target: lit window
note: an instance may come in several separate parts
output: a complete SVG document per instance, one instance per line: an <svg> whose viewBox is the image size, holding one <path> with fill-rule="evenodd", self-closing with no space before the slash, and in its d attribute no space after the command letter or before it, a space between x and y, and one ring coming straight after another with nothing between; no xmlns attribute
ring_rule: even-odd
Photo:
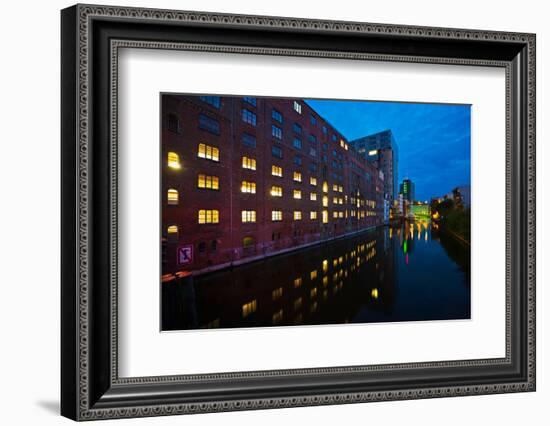
<svg viewBox="0 0 550 426"><path fill-rule="evenodd" d="M302 212L300 211L294 211L294 220L301 220L302 218Z"/></svg>
<svg viewBox="0 0 550 426"><path fill-rule="evenodd" d="M178 205L179 201L179 195L177 190L172 188L167 190L167 204L170 205Z"/></svg>
<svg viewBox="0 0 550 426"><path fill-rule="evenodd" d="M333 213L333 218L338 218L338 213L339 212L335 211Z"/></svg>
<svg viewBox="0 0 550 426"><path fill-rule="evenodd" d="M176 234L177 236L178 232L178 226L176 225L169 225L167 229L167 234L172 234L172 235Z"/></svg>
<svg viewBox="0 0 550 426"><path fill-rule="evenodd" d="M297 182L301 182L302 181L301 174L300 172L296 172L296 170L293 174L293 180Z"/></svg>
<svg viewBox="0 0 550 426"><path fill-rule="evenodd" d="M312 201L316 201L317 199L317 193L313 192L311 193L310 194L310 200Z"/></svg>
<svg viewBox="0 0 550 426"><path fill-rule="evenodd" d="M328 211L326 210L325 209L322 213L323 224L324 223L328 223Z"/></svg>
<svg viewBox="0 0 550 426"><path fill-rule="evenodd" d="M372 156L377 154L379 152L376 150L370 150L368 153L369 156Z"/></svg>
<svg viewBox="0 0 550 426"><path fill-rule="evenodd" d="M299 310L302 306L302 299L301 297L297 299L294 302L294 310Z"/></svg>
<svg viewBox="0 0 550 426"><path fill-rule="evenodd" d="M317 295L317 288L313 288L312 290L311 288L310 294L310 298L315 298Z"/></svg>
<svg viewBox="0 0 550 426"><path fill-rule="evenodd" d="M283 288L281 287L278 288L272 291L272 300L277 300L282 297L283 292Z"/></svg>
<svg viewBox="0 0 550 426"><path fill-rule="evenodd" d="M278 210L280 211L272 211L272 221L276 222L277 221L282 221L282 211Z"/></svg>
<svg viewBox="0 0 550 426"><path fill-rule="evenodd" d="M333 200L333 204L338 204L338 197L334 197Z"/></svg>
<svg viewBox="0 0 550 426"><path fill-rule="evenodd" d="M297 288L301 286L302 284L302 278L300 277L296 278L295 277L293 284L294 282L294 287Z"/></svg>
<svg viewBox="0 0 550 426"><path fill-rule="evenodd" d="M323 182L323 192L327 193L328 191L328 184L325 180L325 182Z"/></svg>
<svg viewBox="0 0 550 426"><path fill-rule="evenodd" d="M311 211L310 214L310 220L317 220L317 211Z"/></svg>
<svg viewBox="0 0 550 426"><path fill-rule="evenodd" d="M317 278L317 270L314 270L310 272L310 279L313 280Z"/></svg>
<svg viewBox="0 0 550 426"><path fill-rule="evenodd" d="M323 196L322 201L323 208L324 207L328 207L328 198L327 196Z"/></svg>
<svg viewBox="0 0 550 426"><path fill-rule="evenodd" d="M310 177L310 184L314 186L318 185L317 184L317 179L314 177Z"/></svg>
<svg viewBox="0 0 550 426"><path fill-rule="evenodd" d="M255 159L244 156L242 158L242 168L246 169L255 170L256 170L256 161Z"/></svg>
<svg viewBox="0 0 550 426"><path fill-rule="evenodd" d="M299 199L303 198L301 196L301 190L293 190L293 198L295 199Z"/></svg>
<svg viewBox="0 0 550 426"><path fill-rule="evenodd" d="M293 106L294 110L298 113L301 114L302 111L301 104L296 101L294 101Z"/></svg>
<svg viewBox="0 0 550 426"><path fill-rule="evenodd" d="M241 212L242 216L242 222L245 223L252 223L256 222L256 211L252 210L244 210Z"/></svg>
<svg viewBox="0 0 550 426"><path fill-rule="evenodd" d="M339 186L338 189L339 192L343 192L343 186Z"/></svg>
<svg viewBox="0 0 550 426"><path fill-rule="evenodd" d="M333 187L333 191L338 191L338 185L334 184Z"/></svg>
<svg viewBox="0 0 550 426"><path fill-rule="evenodd" d="M199 210L198 217L198 223L200 224L219 223L219 211L217 210Z"/></svg>
<svg viewBox="0 0 550 426"><path fill-rule="evenodd" d="M212 176L203 174L199 174L198 177L198 188L205 189L218 190L219 188L219 178L216 176Z"/></svg>
<svg viewBox="0 0 550 426"><path fill-rule="evenodd" d="M198 157L214 161L219 161L219 149L215 147L201 143L200 145L199 143L198 153Z"/></svg>
<svg viewBox="0 0 550 426"><path fill-rule="evenodd" d="M328 270L328 260L324 259L326 260L323 260L322 265L323 272L326 273Z"/></svg>
<svg viewBox="0 0 550 426"><path fill-rule="evenodd" d="M275 312L272 316L272 322L273 324L277 324L281 322L283 318L283 309L278 310L280 311Z"/></svg>
<svg viewBox="0 0 550 426"><path fill-rule="evenodd" d="M253 301L246 303L242 306L242 314L243 318L244 318L257 311L257 302L258 301L254 300Z"/></svg>
<svg viewBox="0 0 550 426"><path fill-rule="evenodd" d="M168 152L167 157L167 164L169 168L176 169L180 169L181 167L180 161L179 159L179 155L174 152Z"/></svg>
<svg viewBox="0 0 550 426"><path fill-rule="evenodd" d="M344 213L345 212L342 211L338 212L338 216L339 218L343 218L344 217Z"/></svg>
<svg viewBox="0 0 550 426"><path fill-rule="evenodd" d="M272 173L270 173L274 176L281 177L283 176L283 170L281 167L274 165L272 165Z"/></svg>
<svg viewBox="0 0 550 426"><path fill-rule="evenodd" d="M246 193L250 193L255 194L256 192L256 184L257 183L253 182L242 181L241 190L241 192Z"/></svg>
<svg viewBox="0 0 550 426"><path fill-rule="evenodd" d="M282 197L282 187L278 186L272 186L270 192L271 196Z"/></svg>

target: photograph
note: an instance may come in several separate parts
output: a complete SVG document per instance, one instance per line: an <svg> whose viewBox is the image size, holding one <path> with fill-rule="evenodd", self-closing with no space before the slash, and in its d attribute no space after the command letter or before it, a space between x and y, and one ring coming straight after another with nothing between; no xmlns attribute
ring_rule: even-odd
<svg viewBox="0 0 550 426"><path fill-rule="evenodd" d="M471 316L470 269L471 155L471 104L446 104L364 100L317 99L213 94L160 93L160 253L161 331L380 323L384 322L469 320Z"/></svg>

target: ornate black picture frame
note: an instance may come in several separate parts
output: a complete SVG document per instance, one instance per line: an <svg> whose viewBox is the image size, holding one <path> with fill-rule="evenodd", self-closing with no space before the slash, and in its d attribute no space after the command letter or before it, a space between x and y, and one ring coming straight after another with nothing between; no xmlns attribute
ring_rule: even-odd
<svg viewBox="0 0 550 426"><path fill-rule="evenodd" d="M85 5L76 5L61 12L62 42L62 276L61 303L62 309L61 414L75 420L85 420L238 410L514 392L535 390L535 35L517 33L251 16ZM325 368L172 376L123 378L118 376L117 273L117 55L120 47L168 49L352 59L502 67L506 70L506 181L506 354L505 358L419 363L351 366L329 366Z"/></svg>

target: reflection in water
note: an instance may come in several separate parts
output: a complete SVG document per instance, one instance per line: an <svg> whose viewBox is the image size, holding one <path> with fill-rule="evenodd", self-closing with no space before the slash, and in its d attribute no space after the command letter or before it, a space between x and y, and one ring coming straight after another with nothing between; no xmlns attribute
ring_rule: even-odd
<svg viewBox="0 0 550 426"><path fill-rule="evenodd" d="M432 228L429 222L405 223L400 229L381 228L343 239L322 244L286 255L278 256L223 271L163 284L162 305L163 330L330 324L457 319L470 318L470 249L452 238Z"/></svg>

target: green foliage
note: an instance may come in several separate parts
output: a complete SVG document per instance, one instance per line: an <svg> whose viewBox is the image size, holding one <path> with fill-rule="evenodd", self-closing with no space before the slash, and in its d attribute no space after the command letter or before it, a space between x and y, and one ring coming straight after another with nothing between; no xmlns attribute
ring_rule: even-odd
<svg viewBox="0 0 550 426"><path fill-rule="evenodd" d="M444 227L457 234L466 240L470 242L470 226L471 222L470 217L470 209L462 210L454 209L450 211L443 215L442 222Z"/></svg>

